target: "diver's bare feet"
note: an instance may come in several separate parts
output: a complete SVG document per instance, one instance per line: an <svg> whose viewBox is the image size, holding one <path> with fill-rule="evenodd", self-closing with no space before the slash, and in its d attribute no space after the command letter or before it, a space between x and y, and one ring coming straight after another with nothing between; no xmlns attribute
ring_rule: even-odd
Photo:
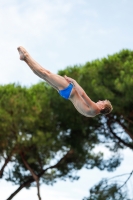
<svg viewBox="0 0 133 200"><path fill-rule="evenodd" d="M29 55L27 51L21 46L20 46L17 48L20 56L20 60L26 60L26 59Z"/></svg>

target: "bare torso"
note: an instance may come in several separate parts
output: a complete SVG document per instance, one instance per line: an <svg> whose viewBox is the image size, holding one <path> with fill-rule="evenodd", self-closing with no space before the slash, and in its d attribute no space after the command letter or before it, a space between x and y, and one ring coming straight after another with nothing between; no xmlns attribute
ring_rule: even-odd
<svg viewBox="0 0 133 200"><path fill-rule="evenodd" d="M95 102L93 107L89 107L84 100L78 93L74 87L73 89L69 99L73 104L74 106L78 111L78 112L87 117L95 117L97 115L96 113L95 106Z"/></svg>

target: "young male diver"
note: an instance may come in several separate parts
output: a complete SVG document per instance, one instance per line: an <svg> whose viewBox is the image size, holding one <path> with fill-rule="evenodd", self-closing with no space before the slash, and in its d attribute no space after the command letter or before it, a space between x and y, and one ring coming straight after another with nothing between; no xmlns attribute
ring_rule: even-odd
<svg viewBox="0 0 133 200"><path fill-rule="evenodd" d="M61 96L66 99L69 99L73 104L77 110L78 112L87 117L94 117L99 114L109 114L112 110L113 109L111 104L110 101L106 100L95 102L91 100L80 85L73 79L65 75L64 77L56 74L54 74L48 70L44 68L33 59L28 52L24 48L20 46L18 49L20 56L20 60L22 60L26 62L27 64L36 75L43 79L47 82L55 89L56 89Z"/></svg>

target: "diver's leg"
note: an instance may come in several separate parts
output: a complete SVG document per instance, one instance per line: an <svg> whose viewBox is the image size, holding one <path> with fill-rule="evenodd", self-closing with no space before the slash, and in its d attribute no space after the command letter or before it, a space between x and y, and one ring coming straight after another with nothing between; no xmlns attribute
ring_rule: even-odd
<svg viewBox="0 0 133 200"><path fill-rule="evenodd" d="M33 59L30 55L24 48L20 46L19 48L18 46L18 50L20 55L20 60L21 60L25 61L28 65L33 71L33 72L41 78L45 80L47 82L53 87L57 90L61 90L67 87L68 85L68 83L65 78L59 75L51 73L50 71L44 68Z"/></svg>

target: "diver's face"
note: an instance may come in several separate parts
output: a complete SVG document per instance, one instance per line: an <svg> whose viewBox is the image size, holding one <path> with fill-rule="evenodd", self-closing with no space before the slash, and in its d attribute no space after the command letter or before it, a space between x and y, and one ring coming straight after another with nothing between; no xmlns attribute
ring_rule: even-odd
<svg viewBox="0 0 133 200"><path fill-rule="evenodd" d="M101 101L103 100L99 100L97 103L97 104L100 109L104 109L105 107L106 100Z"/></svg>

